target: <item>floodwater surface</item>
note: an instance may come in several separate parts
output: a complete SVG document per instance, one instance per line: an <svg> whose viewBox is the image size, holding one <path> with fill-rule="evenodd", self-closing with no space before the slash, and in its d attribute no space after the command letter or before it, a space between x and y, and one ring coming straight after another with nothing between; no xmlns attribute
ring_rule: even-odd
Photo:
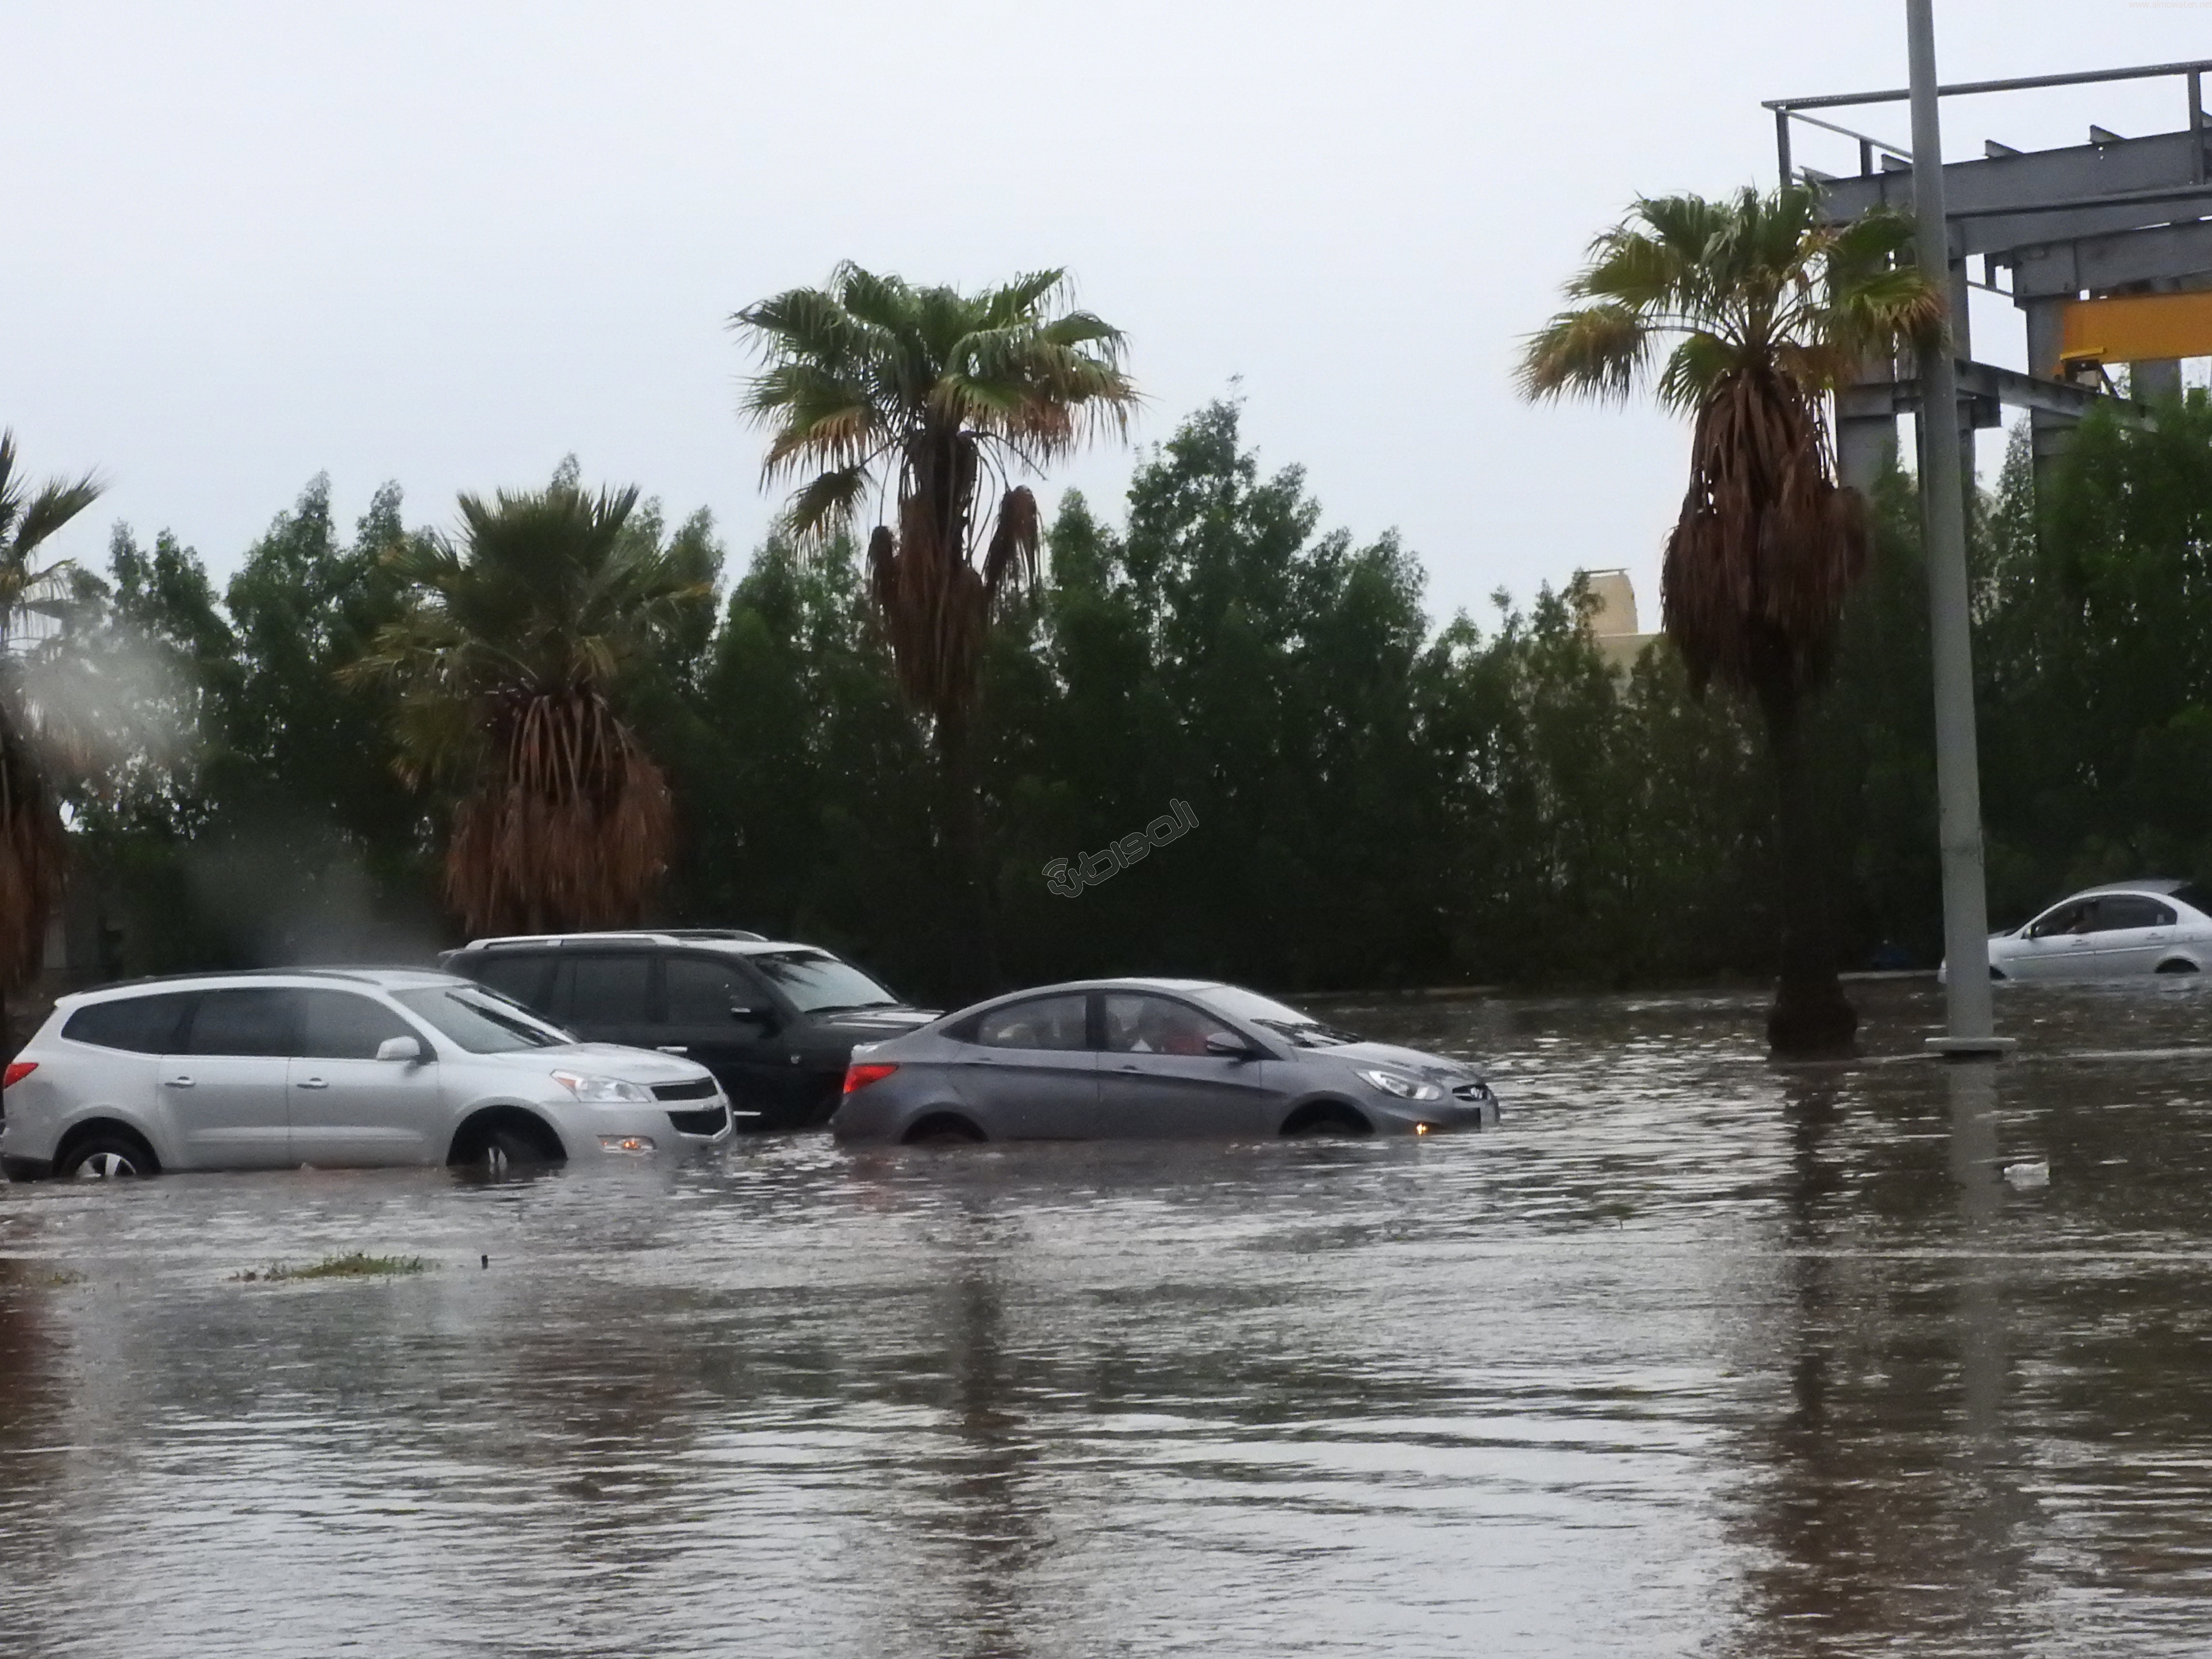
<svg viewBox="0 0 2212 1659"><path fill-rule="evenodd" d="M0 1652L10 1656L1006 1656L2199 1654L2212 1647L2212 994L2189 985L2004 992L1998 1013L2025 1050L2003 1066L1945 1066L1913 1052L1941 1014L1930 987L1865 986L1866 1059L1780 1068L1761 1058L1758 999L1728 995L1335 1007L1368 1033L1492 1060L1509 1110L1499 1130L1422 1141L840 1150L818 1135L763 1138L682 1167L581 1170L490 1186L436 1172L292 1173L0 1188ZM410 1276L289 1280L242 1276L356 1250L428 1261Z"/></svg>

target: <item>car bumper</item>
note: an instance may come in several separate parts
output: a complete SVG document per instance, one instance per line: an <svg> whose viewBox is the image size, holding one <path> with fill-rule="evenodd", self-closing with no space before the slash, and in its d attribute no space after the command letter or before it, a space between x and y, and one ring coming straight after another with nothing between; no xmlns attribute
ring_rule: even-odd
<svg viewBox="0 0 2212 1659"><path fill-rule="evenodd" d="M718 1099L619 1109L572 1104L555 1109L556 1126L573 1159L664 1156L726 1145L736 1132L727 1100ZM715 1116L714 1127L708 1127L709 1115Z"/></svg>
<svg viewBox="0 0 2212 1659"><path fill-rule="evenodd" d="M1393 1102L1386 1108L1370 1109L1367 1114L1378 1133L1419 1135L1449 1131L1477 1130L1495 1126L1499 1121L1499 1108L1494 1095L1486 1101L1470 1102L1452 1098L1434 1102Z"/></svg>

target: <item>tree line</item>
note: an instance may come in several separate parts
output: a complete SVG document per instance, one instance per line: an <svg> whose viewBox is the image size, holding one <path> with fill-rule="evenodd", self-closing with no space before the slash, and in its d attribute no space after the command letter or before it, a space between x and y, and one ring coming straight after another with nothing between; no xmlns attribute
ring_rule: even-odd
<svg viewBox="0 0 2212 1659"><path fill-rule="evenodd" d="M1662 640L1626 671L1609 666L1584 627L1575 586L1432 623L1417 558L1396 541L1330 530L1300 468L1263 469L1227 402L1200 410L1139 463L1120 513L1070 495L1040 531L1040 578L1005 598L987 630L968 745L974 844L947 826L946 776L853 541L771 538L735 574L703 513L677 523L625 492L587 493L570 465L544 490L474 505L476 513L556 512L602 538L653 593L586 636L611 667L602 694L665 790L673 853L641 900L647 921L749 927L846 951L916 997L942 1000L978 988L971 886L979 885L999 981L1129 970L1219 975L1281 990L1458 983L1613 986L1771 974L1775 820L1759 720L1735 698L1693 695L1674 646ZM220 592L192 550L117 528L105 569L70 572L46 633L15 656L36 701L38 661L66 662L76 763L64 778L73 955L106 976L288 961L416 958L462 933L446 854L471 787L448 693L404 672L441 555L389 485L349 532L318 479L270 527ZM2212 409L2197 394L2146 433L2091 421L2039 497L2019 447L1977 514L1973 552L1992 913L2010 921L2075 884L2135 873L2212 873ZM1925 608L1911 482L1893 473L1871 503L1870 563L1844 605L1831 683L1808 714L1818 824L1847 963L1930 965L1941 946ZM1115 878L1066 897L1045 872L1140 831L1182 800L1195 823ZM415 662L465 674L449 639L425 637Z"/></svg>

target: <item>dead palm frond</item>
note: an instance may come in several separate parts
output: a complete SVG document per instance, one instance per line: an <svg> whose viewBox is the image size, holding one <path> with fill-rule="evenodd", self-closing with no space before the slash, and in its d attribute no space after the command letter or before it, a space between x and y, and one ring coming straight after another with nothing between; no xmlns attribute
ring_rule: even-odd
<svg viewBox="0 0 2212 1659"><path fill-rule="evenodd" d="M631 923L669 860L674 819L665 779L610 702L626 674L711 598L711 587L678 551L664 548L631 524L636 491L592 496L563 481L538 494L461 498L462 541L421 538L386 556L416 595L407 614L386 628L349 676L398 685L401 763L411 782L446 780L459 788L446 861L446 899L472 932L544 931Z"/></svg>
<svg viewBox="0 0 2212 1659"><path fill-rule="evenodd" d="M748 388L743 412L771 428L764 478L797 482L784 520L798 534L825 537L850 528L873 499L883 518L869 538L870 589L884 622L902 685L910 700L940 722L956 726L977 694L984 638L996 604L1036 574L1039 514L1030 490L1011 482L1013 473L1037 471L1100 434L1124 432L1138 394L1121 367L1121 333L1087 311L1057 309L1067 296L1064 272L1046 270L975 295L910 285L847 263L823 289L796 289L748 307L735 317L766 360ZM978 505L988 489L999 507L988 530Z"/></svg>
<svg viewBox="0 0 2212 1659"><path fill-rule="evenodd" d="M1790 187L1766 196L1747 190L1725 202L1688 196L1639 200L1630 220L1600 236L1567 293L1579 301L1528 341L1519 375L1524 394L1539 399L1571 392L1620 400L1647 381L1662 404L1693 416L1691 478L1662 567L1662 623L1698 686L1715 676L1745 691L1808 685L1822 670L1847 592L1864 566L1868 537L1863 505L1836 481L1826 399L1870 359L1891 356L1901 342L1934 340L1944 316L1942 290L1899 258L1911 243L1911 225L1896 214L1872 214L1844 227L1820 223L1811 191Z"/></svg>

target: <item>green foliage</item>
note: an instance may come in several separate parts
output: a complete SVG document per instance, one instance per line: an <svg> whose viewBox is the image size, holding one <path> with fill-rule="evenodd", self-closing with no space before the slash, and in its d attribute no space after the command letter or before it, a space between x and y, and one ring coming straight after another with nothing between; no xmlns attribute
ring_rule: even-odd
<svg viewBox="0 0 2212 1659"><path fill-rule="evenodd" d="M1725 699L1697 700L1664 641L1628 668L1609 667L1583 627L1576 588L1430 625L1417 562L1394 539L1331 532L1297 469L1262 470L1229 405L1214 405L1141 460L1118 516L1072 495L1046 531L1046 577L994 624L975 739L986 860L1009 981L1120 970L1218 974L1284 990L1456 982L1589 985L1770 975L1774 938L1772 785L1753 720ZM319 482L271 526L220 602L189 549L117 534L106 581L84 580L68 637L107 687L118 747L72 799L75 848L116 930L111 971L354 956L418 957L453 933L435 901L442 797L410 793L396 776L388 693L337 675L402 604L383 555L413 543L387 490L348 541L334 532ZM780 537L760 550L718 612L689 600L629 653L622 713L666 772L678 819L675 858L653 921L751 927L848 951L916 997L957 988L967 939L925 714L903 697L859 557L845 540L802 552ZM2080 882L2132 873L2212 874L2212 413L2201 398L2167 411L2156 434L2086 427L2039 516L2024 453L2015 453L1982 516L1973 551L1992 912L2008 921ZM1844 611L1833 677L1807 732L1846 962L1933 962L1940 946L1925 585L1911 483L1893 474L1871 501L1870 564ZM1048 889L1043 869L1140 830L1182 799L1198 827L1073 901ZM690 584L713 584L720 556L702 518L670 529L642 506L626 526Z"/></svg>
<svg viewBox="0 0 2212 1659"><path fill-rule="evenodd" d="M2193 875L2212 870L2212 405L2201 392L2161 409L2156 432L2130 430L2103 418L2085 422L2075 436L2039 516L2023 439L2008 465L1990 516L1978 645L1986 725L1984 792L1990 825L1993 916L2014 918L2071 884L2151 873Z"/></svg>

